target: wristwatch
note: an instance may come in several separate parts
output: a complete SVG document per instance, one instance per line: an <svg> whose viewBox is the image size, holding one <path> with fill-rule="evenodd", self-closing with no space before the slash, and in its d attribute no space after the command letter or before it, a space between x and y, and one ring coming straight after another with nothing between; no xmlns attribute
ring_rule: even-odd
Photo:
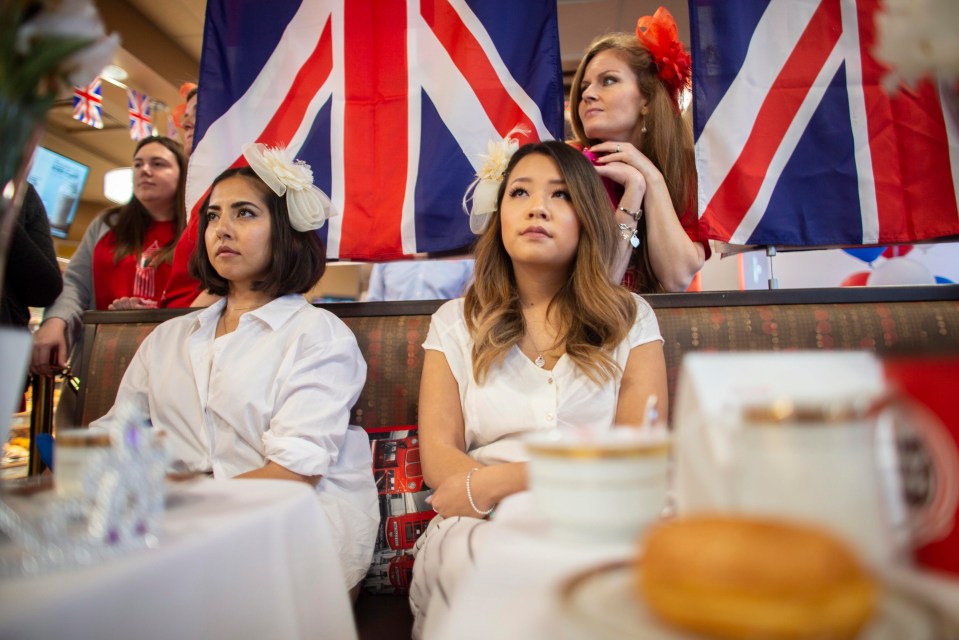
<svg viewBox="0 0 959 640"><path fill-rule="evenodd" d="M642 206L634 212L622 206L618 206L618 210L625 213L631 217L638 223L643 214Z"/></svg>

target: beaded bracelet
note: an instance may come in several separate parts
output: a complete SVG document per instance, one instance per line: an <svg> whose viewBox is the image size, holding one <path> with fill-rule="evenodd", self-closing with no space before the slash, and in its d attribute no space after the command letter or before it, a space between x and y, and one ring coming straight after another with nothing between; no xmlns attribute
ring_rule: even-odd
<svg viewBox="0 0 959 640"><path fill-rule="evenodd" d="M632 227L624 223L619 223L618 226L621 238L629 241L633 248L637 248L640 244L636 227Z"/></svg>
<svg viewBox="0 0 959 640"><path fill-rule="evenodd" d="M469 502L474 511L481 516L485 517L489 515L493 512L495 505L489 509L484 511L478 508L474 501L471 490L471 477L474 472L479 470L479 468L473 468L467 473L466 480L466 491Z"/></svg>

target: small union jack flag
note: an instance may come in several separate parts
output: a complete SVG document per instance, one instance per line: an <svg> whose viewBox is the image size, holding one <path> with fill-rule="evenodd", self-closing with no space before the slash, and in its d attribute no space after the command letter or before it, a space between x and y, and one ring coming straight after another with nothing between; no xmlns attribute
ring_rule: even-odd
<svg viewBox="0 0 959 640"><path fill-rule="evenodd" d="M98 129L103 129L102 114L102 98L101 81L98 76L90 85L83 87L73 87L73 118Z"/></svg>
<svg viewBox="0 0 959 640"><path fill-rule="evenodd" d="M151 136L151 126L152 122L149 96L132 89L128 89L128 99L130 130L130 135L133 140L138 141Z"/></svg>

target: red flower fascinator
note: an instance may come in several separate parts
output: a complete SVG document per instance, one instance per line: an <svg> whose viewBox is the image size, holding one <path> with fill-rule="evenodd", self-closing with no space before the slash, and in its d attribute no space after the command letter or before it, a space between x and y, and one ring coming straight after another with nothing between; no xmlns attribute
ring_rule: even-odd
<svg viewBox="0 0 959 640"><path fill-rule="evenodd" d="M637 22L636 35L639 43L648 49L657 65L658 77L667 89L678 109L680 95L684 87L689 85L691 78L691 56L687 53L678 37L678 28L670 12L661 5L652 16L643 16Z"/></svg>

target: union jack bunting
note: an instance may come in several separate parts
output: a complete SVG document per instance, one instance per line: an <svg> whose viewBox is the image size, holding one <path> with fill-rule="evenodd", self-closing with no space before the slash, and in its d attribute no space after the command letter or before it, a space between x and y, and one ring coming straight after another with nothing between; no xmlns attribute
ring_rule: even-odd
<svg viewBox="0 0 959 640"><path fill-rule="evenodd" d="M133 140L138 141L151 136L151 126L152 122L150 101L150 97L133 89L127 89L130 130L130 135Z"/></svg>
<svg viewBox="0 0 959 640"><path fill-rule="evenodd" d="M182 143L172 111L168 109L167 112L167 127L166 137L178 142Z"/></svg>
<svg viewBox="0 0 959 640"><path fill-rule="evenodd" d="M267 3L256 0L208 0L198 102L197 141L188 175L187 198L190 210L201 201L214 177L229 167L241 164L240 145L253 141L289 146L294 155L312 166L316 185L330 195L339 213L321 229L331 258L380 260L465 247L473 238L460 203L490 139L501 138L519 123L530 132L529 139L549 139L562 134L562 83L555 0L285 0Z"/></svg>
<svg viewBox="0 0 959 640"><path fill-rule="evenodd" d="M102 112L102 92L101 81L98 76L90 85L83 87L73 87L73 119L80 121L98 129L103 129Z"/></svg>
<svg viewBox="0 0 959 640"><path fill-rule="evenodd" d="M885 70L871 53L876 36L874 17L880 0L743 0L732 2L690 0L692 36L694 111L701 225L707 237L733 244L804 246L879 244L916 241L959 234L959 135L954 113L943 107L941 88L929 82L888 95L880 85Z"/></svg>

